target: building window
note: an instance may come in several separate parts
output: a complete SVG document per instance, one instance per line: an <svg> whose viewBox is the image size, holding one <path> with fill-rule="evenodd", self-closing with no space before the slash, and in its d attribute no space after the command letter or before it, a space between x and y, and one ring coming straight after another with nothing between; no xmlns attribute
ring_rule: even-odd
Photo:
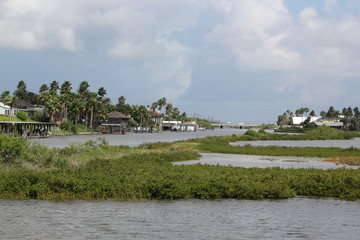
<svg viewBox="0 0 360 240"><path fill-rule="evenodd" d="M8 115L10 114L10 110L5 110L5 114Z"/></svg>

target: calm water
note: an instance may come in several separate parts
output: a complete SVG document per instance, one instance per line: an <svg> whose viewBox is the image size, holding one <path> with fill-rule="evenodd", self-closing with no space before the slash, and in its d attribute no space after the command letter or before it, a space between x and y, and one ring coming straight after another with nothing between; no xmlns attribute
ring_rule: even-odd
<svg viewBox="0 0 360 240"><path fill-rule="evenodd" d="M234 200L181 200L177 201L125 202L104 201L98 202L75 201L55 202L33 200L25 201L0 200L0 239L7 239L328 239L359 239L360 233L360 201L352 202L333 199L319 199L296 198L288 200L262 201Z"/></svg>
<svg viewBox="0 0 360 240"><path fill-rule="evenodd" d="M175 162L174 165L181 165L204 164L215 165L230 166L250 168L255 167L259 168L278 167L286 169L291 168L303 168L330 169L342 168L355 169L360 168L356 166L339 165L329 162L324 162L322 158L291 157L260 156L250 155L230 154L208 153L201 153L202 157L198 160L190 161Z"/></svg>
<svg viewBox="0 0 360 240"><path fill-rule="evenodd" d="M81 135L63 136L59 136L48 138L37 139L33 139L30 141L38 142L43 145L51 147L56 147L60 148L63 147L68 146L72 143L83 143L89 140L95 140L99 138L99 137L104 138L108 141L110 145L120 145L137 146L143 143L154 142L169 142L173 141L190 139L195 138L202 138L208 136L222 136L236 134L242 134L246 132L246 130L236 129L218 129L214 130L203 131L193 132L172 132L150 133L128 133L124 135L116 134L97 134Z"/></svg>
<svg viewBox="0 0 360 240"><path fill-rule="evenodd" d="M346 140L310 140L312 141L306 140L296 141L292 140L282 141L244 141L232 143L231 144L235 146L235 145L242 146L248 144L252 145L253 146L277 146L298 147L333 147L346 148L353 147L360 148L360 138L354 138L356 139Z"/></svg>

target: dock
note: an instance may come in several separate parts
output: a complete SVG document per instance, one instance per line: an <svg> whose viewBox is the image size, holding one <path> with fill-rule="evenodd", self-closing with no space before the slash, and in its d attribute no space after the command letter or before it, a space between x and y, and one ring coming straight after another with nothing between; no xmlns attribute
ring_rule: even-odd
<svg viewBox="0 0 360 240"><path fill-rule="evenodd" d="M17 136L20 136L28 138L35 137L47 137L51 131L51 128L58 125L56 123L36 122L18 122L0 121L0 133L3 134L13 134Z"/></svg>

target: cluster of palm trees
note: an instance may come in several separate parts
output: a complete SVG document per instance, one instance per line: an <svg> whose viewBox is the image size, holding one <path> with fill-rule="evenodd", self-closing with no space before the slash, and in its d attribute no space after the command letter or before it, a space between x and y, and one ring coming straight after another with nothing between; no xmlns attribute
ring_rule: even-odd
<svg viewBox="0 0 360 240"><path fill-rule="evenodd" d="M333 106L329 107L328 111L322 111L320 112L320 116L324 119L334 120L337 119L345 124L344 125L344 126L346 130L350 129L351 130L359 130L360 128L360 111L358 107L355 107L353 110L351 107L345 108L344 107L342 111L337 110L336 110ZM281 115L278 116L278 122L277 120L278 125L291 125L292 121L291 118L295 116L300 117L298 116L303 116L305 115L307 117L316 116L315 112L313 110L310 112L309 108L305 107L307 108L302 108L298 109L295 111L295 115L289 110L288 110Z"/></svg>
<svg viewBox="0 0 360 240"><path fill-rule="evenodd" d="M56 122L60 123L67 122L71 122L76 126L79 122L84 124L85 132L88 127L92 128L99 125L106 119L109 112L114 111L118 111L132 117L131 123L134 127L140 125L145 126L155 124L151 119L151 113L150 109L155 113L157 109L167 120L178 120L187 116L185 112L181 114L177 107L173 107L171 103L167 103L165 96L151 105L133 105L127 104L124 96L119 97L116 105L111 104L111 100L105 96L107 92L104 87L100 87L96 93L89 90L90 84L86 81L82 81L79 86L77 92L73 92L72 82L66 81L61 84L54 80L49 85L45 84L41 85L38 93L29 92L24 81L19 82L12 97L9 91L3 91L0 97L4 103L12 108L16 106L16 100L18 99L26 101L30 103L44 106L50 122Z"/></svg>

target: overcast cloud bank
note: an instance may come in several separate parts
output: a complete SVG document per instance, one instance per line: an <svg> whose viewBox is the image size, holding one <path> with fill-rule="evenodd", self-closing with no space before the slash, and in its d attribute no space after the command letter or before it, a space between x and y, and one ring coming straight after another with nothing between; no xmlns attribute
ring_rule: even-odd
<svg viewBox="0 0 360 240"><path fill-rule="evenodd" d="M340 107L358 106L360 98L355 89L359 88L360 64L360 20L358 12L360 5L358 0L341 1L331 0L322 1L322 5L303 5L295 7L293 0L175 0L171 1L157 0L132 1L128 0L116 0L102 1L98 0L48 1L5 0L0 2L0 61L2 90L14 90L17 81L24 80L34 92L45 82L71 80L74 84L86 79L92 85L105 87L114 103L123 94L132 104L148 104L164 96L188 113L196 112L222 120L267 122L276 120L277 115L286 110L306 106L319 111L332 105ZM45 72L43 79L38 78L42 64L28 62L26 67L21 65L22 53L35 57L42 53L43 58L36 57L37 61L51 62L65 67ZM58 63L59 52L65 52L65 62L69 59L70 65ZM14 74L14 68L23 70ZM13 66L14 61L20 65ZM7 61L13 57L13 62Z"/></svg>

